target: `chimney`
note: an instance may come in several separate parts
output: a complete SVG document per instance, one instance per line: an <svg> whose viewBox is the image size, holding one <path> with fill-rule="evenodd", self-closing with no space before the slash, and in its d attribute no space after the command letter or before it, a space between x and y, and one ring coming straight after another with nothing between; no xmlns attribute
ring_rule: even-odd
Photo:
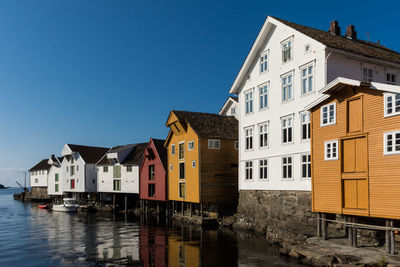
<svg viewBox="0 0 400 267"><path fill-rule="evenodd" d="M348 27L347 25L345 36L346 37L350 39L354 39L353 40L357 39L357 33L356 33L354 25L349 25Z"/></svg>
<svg viewBox="0 0 400 267"><path fill-rule="evenodd" d="M335 21L331 21L330 25L329 32L338 36L340 36L340 27L338 25L338 21L334 20Z"/></svg>

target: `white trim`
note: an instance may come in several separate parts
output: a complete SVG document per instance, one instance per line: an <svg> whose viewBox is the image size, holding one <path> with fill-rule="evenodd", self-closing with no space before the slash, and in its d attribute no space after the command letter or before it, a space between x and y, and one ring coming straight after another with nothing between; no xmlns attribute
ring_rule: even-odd
<svg viewBox="0 0 400 267"><path fill-rule="evenodd" d="M284 181L293 181L294 179L294 155L292 154L286 154L281 156L281 180ZM290 157L291 159L291 164L290 162L291 170L291 177L289 178L284 178L283 175L284 174L283 169L284 165L283 160L284 158L288 158ZM287 168L289 165L289 163L286 163Z"/></svg>
<svg viewBox="0 0 400 267"><path fill-rule="evenodd" d="M282 145L293 144L294 142L294 114L289 114L291 115L287 115L280 118L281 122L281 129L280 133L281 139L281 143ZM284 131L283 125L283 121L288 119L291 118L291 127L286 127L286 129L291 128L291 141L289 142L284 142L283 137L283 129Z"/></svg>
<svg viewBox="0 0 400 267"><path fill-rule="evenodd" d="M249 115L254 114L255 107L254 94L254 87L245 91L244 92L244 113L245 115ZM247 102L246 95L248 94L251 93L251 101L249 98L249 102L251 102L251 112L250 109L250 105L249 107L249 111L248 113L246 108Z"/></svg>
<svg viewBox="0 0 400 267"><path fill-rule="evenodd" d="M325 161L329 161L338 160L339 158L339 144L338 139L334 139L336 140L329 140L324 142L324 159ZM328 157L327 152L327 145L329 144L336 144L336 156L334 157L332 156ZM331 150L333 147L334 146L331 146Z"/></svg>
<svg viewBox="0 0 400 267"><path fill-rule="evenodd" d="M270 177L269 173L270 169L269 166L269 162L268 158L263 158L258 160L258 180L261 181L268 181L269 179L269 175ZM261 166L260 162L262 161L266 161L267 162L266 166L262 166L267 168L267 178L260 178L261 170Z"/></svg>
<svg viewBox="0 0 400 267"><path fill-rule="evenodd" d="M188 151L191 151L195 149L195 141L193 140L191 141L190 141L187 143L188 147ZM191 148L190 149L190 144L193 143L193 147Z"/></svg>
<svg viewBox="0 0 400 267"><path fill-rule="evenodd" d="M396 134L400 134L400 130L396 130L394 131L384 132L383 135L383 149L384 155L398 155L400 154L400 150L398 151L397 152L395 147L396 145L396 141L395 136ZM392 144L393 150L392 152L388 152L387 149L387 136L389 135L393 135L392 140Z"/></svg>
<svg viewBox="0 0 400 267"><path fill-rule="evenodd" d="M302 173L303 164L304 164L302 160L303 158L303 156L308 156L306 157L310 156L310 160L308 163L308 157L307 159L307 163L305 164L310 164L311 166L311 153L309 152L305 153L301 153L300 156L300 179L305 180L310 180L311 178L311 172L310 175L309 173L310 177L303 177L303 171ZM308 168L307 171L308 173Z"/></svg>
<svg viewBox="0 0 400 267"><path fill-rule="evenodd" d="M385 93L383 94L384 100L384 118L388 117L397 116L395 115L400 115L400 111L398 112L395 111L396 103L396 98L395 100L396 94L392 93ZM392 101L392 113L390 114L387 113L387 99L390 95L391 96L393 100Z"/></svg>
<svg viewBox="0 0 400 267"><path fill-rule="evenodd" d="M312 62L311 62L299 67L300 75L300 86L301 96L305 96L311 94L315 91L315 65L313 60ZM310 91L307 90L304 94L303 91L303 70L306 69L306 78L307 82L306 83L307 89L310 89L308 88L309 84L308 81L311 76L312 80L312 90ZM312 67L312 72L310 75L308 72L309 67Z"/></svg>
<svg viewBox="0 0 400 267"><path fill-rule="evenodd" d="M268 72L269 72L270 68L270 63L269 65L270 60L270 56L269 49L266 50L260 53L258 60L259 72L260 75L264 74ZM264 70L265 71L261 71L261 58L263 58ZM264 58L266 54L267 55L267 59L266 62L267 68L265 68L265 62Z"/></svg>
<svg viewBox="0 0 400 267"><path fill-rule="evenodd" d="M294 70L292 70L280 76L281 86L281 103L286 103L291 101L294 100ZM288 81L288 77L291 76L291 84L290 82L291 88L291 98L288 98L288 96L286 96L286 100L284 100L283 95L284 88L283 79L286 78L287 80L286 88L289 84Z"/></svg>
<svg viewBox="0 0 400 267"><path fill-rule="evenodd" d="M321 106L320 113L320 127L323 127L331 125L335 125L336 123L337 112L336 111L336 102L334 102ZM329 119L329 112L330 106L334 106L334 115L333 122L330 122ZM327 107L327 123L324 124L323 121L323 111L324 107Z"/></svg>

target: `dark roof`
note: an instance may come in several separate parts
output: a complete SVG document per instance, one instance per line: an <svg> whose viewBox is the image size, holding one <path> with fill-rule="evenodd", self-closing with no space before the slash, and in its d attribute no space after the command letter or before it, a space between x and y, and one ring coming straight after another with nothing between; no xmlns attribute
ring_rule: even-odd
<svg viewBox="0 0 400 267"><path fill-rule="evenodd" d="M80 145L68 144L69 147L72 151L76 152L80 152L79 153L86 163L97 163L109 150L109 148L99 147L84 146Z"/></svg>
<svg viewBox="0 0 400 267"><path fill-rule="evenodd" d="M172 112L177 116L180 121L184 121L192 127L199 137L215 138L230 139L238 139L238 122L235 117L231 116L224 116L216 114L182 111L177 111L173 110Z"/></svg>
<svg viewBox="0 0 400 267"><path fill-rule="evenodd" d="M148 143L140 143L135 145L135 147L121 163L121 164L126 165L139 165L139 167L142 163L145 150L147 147Z"/></svg>
<svg viewBox="0 0 400 267"><path fill-rule="evenodd" d="M238 102L238 97L231 96L228 98L231 98L237 102Z"/></svg>
<svg viewBox="0 0 400 267"><path fill-rule="evenodd" d="M124 145L116 146L111 148L108 153L116 153L136 146L136 144L127 144L129 145Z"/></svg>
<svg viewBox="0 0 400 267"><path fill-rule="evenodd" d="M152 139L154 143L156 149L161 161L164 166L165 170L167 170L167 150L164 146L165 140L157 139Z"/></svg>
<svg viewBox="0 0 400 267"><path fill-rule="evenodd" d="M48 159L44 159L40 161L40 162L30 169L28 170L30 171L45 170L49 170L51 166L51 165L48 164L48 160L50 159L46 158Z"/></svg>
<svg viewBox="0 0 400 267"><path fill-rule="evenodd" d="M361 55L372 58L380 59L400 64L400 53L385 47L377 43L375 43L358 39L350 39L343 36L339 36L329 32L301 25L278 18L274 17L273 18L302 33L329 47L336 49L342 50L348 52Z"/></svg>

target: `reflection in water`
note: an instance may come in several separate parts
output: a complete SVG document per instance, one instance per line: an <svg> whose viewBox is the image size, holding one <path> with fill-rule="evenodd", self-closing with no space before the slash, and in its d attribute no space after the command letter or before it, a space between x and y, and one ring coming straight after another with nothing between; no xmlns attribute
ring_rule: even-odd
<svg viewBox="0 0 400 267"><path fill-rule="evenodd" d="M154 222L144 219L138 220L92 213L68 213L54 212L38 209L36 203L28 204L12 200L13 190L0 191L0 266L149 266L168 266L173 267L196 266L298 266L284 258L280 257L276 247L270 246L264 238L247 233L237 233L228 229L216 230L205 230L198 226L182 224L171 222L167 225L158 225Z"/></svg>

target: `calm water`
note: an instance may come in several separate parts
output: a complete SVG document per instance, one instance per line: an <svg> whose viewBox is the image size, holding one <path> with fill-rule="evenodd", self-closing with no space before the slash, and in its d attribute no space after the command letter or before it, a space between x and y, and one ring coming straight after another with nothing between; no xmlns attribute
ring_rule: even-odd
<svg viewBox="0 0 400 267"><path fill-rule="evenodd" d="M112 266L262 266L298 266L294 262L288 261L285 257L280 257L276 247L270 245L263 238L245 233L239 233L228 230L201 230L199 226L174 224L160 226L148 221L131 219L109 215L91 213L85 214L52 213L47 210L38 209L37 204L24 203L12 200L12 194L19 191L15 189L0 190L0 266Z"/></svg>

